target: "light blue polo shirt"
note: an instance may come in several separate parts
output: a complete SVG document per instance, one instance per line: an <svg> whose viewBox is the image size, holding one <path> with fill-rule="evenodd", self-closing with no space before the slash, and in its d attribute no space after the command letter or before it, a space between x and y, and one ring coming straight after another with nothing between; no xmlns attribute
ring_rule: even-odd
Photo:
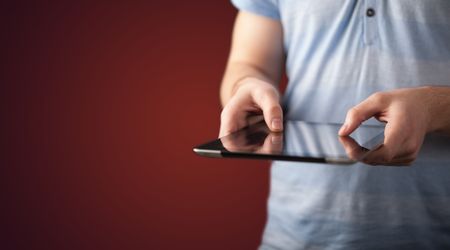
<svg viewBox="0 0 450 250"><path fill-rule="evenodd" d="M343 122L348 109L362 101L375 92L428 85L450 85L450 0L231 0L238 9L282 21L284 46L287 57L286 67L289 83L283 98L286 119L339 123ZM373 167L358 163L348 168L329 165L275 162L272 167L268 220L260 249L433 249L450 248L450 138L429 139L428 137L417 160L412 166L404 168L386 167Z"/></svg>

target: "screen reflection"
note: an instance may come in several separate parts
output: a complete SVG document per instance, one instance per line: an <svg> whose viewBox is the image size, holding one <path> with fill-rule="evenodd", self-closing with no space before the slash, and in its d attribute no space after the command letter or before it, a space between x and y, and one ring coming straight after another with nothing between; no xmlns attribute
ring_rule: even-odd
<svg viewBox="0 0 450 250"><path fill-rule="evenodd" d="M343 137L337 136L341 124L325 124L311 123L299 121L286 121L284 125L284 131L280 133L271 132L264 122L255 125L220 139L223 146L228 152L235 153L246 153L254 155L277 155L291 157L291 160L323 159L323 162L346 163L352 163L363 158L367 154L369 150L375 148L381 144L383 140L383 126L362 126L355 131L351 136Z"/></svg>
<svg viewBox="0 0 450 250"><path fill-rule="evenodd" d="M337 168L329 164L317 164L286 162L274 162L271 169L271 187L268 205L268 217L260 249L450 249L450 138L437 135L430 135L426 139L417 159L410 167L369 166L362 163L358 163L345 168Z"/></svg>

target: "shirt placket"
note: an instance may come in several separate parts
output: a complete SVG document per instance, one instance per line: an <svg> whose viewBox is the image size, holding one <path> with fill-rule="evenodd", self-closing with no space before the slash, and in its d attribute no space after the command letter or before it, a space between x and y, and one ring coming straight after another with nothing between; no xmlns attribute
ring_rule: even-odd
<svg viewBox="0 0 450 250"><path fill-rule="evenodd" d="M377 38L378 34L378 24L377 20L379 17L379 9L377 4L378 0L365 0L364 27L364 43L367 45L372 45Z"/></svg>

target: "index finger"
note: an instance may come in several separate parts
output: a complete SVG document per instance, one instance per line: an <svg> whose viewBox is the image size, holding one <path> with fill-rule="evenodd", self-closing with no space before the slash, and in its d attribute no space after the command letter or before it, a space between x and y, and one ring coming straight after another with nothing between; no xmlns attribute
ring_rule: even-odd
<svg viewBox="0 0 450 250"><path fill-rule="evenodd" d="M349 135L360 126L361 123L365 121L379 113L385 108L385 103L384 98L382 93L376 93L371 96L359 104L350 109L347 113L344 125L343 125L339 131L339 136L345 136Z"/></svg>

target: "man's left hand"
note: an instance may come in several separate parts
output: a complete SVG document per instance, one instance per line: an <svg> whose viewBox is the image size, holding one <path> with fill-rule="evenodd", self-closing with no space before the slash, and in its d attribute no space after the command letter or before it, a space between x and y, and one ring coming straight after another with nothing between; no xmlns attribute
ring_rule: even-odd
<svg viewBox="0 0 450 250"><path fill-rule="evenodd" d="M339 132L340 137L349 135L364 121L374 116L378 121L386 122L384 143L380 148L369 154L363 160L363 162L374 165L409 165L415 160L423 142L425 134L433 130L433 107L435 100L433 100L433 90L429 87L421 87L417 88L401 89L387 92L379 92L372 95L368 98L348 111L345 122Z"/></svg>

